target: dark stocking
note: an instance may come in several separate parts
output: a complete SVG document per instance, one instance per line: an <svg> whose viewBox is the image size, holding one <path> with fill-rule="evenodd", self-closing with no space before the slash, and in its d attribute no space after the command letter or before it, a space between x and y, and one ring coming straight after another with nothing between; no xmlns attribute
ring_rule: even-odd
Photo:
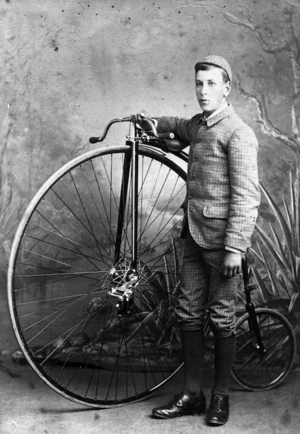
<svg viewBox="0 0 300 434"><path fill-rule="evenodd" d="M199 396L199 393L201 389L202 374L204 354L204 337L203 330L195 330L191 331L182 331L181 335L182 337L183 356L184 362L184 392L190 395L195 395Z"/></svg>
<svg viewBox="0 0 300 434"><path fill-rule="evenodd" d="M234 358L236 343L236 338L235 334L225 338L215 337L215 383L213 389L213 394L218 395L228 395L229 384L230 378L230 374Z"/></svg>

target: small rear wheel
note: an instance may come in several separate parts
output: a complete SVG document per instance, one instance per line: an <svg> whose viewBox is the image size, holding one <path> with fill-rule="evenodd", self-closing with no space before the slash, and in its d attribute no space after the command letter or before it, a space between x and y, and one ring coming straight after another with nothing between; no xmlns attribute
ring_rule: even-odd
<svg viewBox="0 0 300 434"><path fill-rule="evenodd" d="M256 348L256 339L252 331L249 326L249 313L244 314L237 322L237 333L236 354L232 372L232 376L237 383L247 390L256 391L271 389L280 384L286 377L292 368L296 354L296 341L293 329L286 317L279 312L268 308L256 308L256 316L263 345L266 348L264 353Z"/></svg>

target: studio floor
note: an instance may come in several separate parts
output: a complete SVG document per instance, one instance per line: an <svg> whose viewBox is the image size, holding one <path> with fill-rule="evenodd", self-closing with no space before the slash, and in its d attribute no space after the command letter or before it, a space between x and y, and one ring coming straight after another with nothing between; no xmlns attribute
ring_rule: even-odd
<svg viewBox="0 0 300 434"><path fill-rule="evenodd" d="M150 417L152 408L168 402L171 397L180 391L181 381L180 375L162 389L145 401L111 409L92 409L78 405L58 395L42 382L28 365L20 365L13 362L10 351L0 348L0 430L1 434L48 434L67 433L86 434L92 433L111 434L130 434L137 433L148 434L211 433L238 433L291 434L300 432L300 374L299 370L292 372L282 386L273 390L262 392L246 392L239 389L235 384L231 385L230 405L231 412L229 422L223 427L208 427L205 423L205 416L188 416L170 420L157 420ZM204 391L209 399L209 393L212 380L211 372L207 369L205 377Z"/></svg>

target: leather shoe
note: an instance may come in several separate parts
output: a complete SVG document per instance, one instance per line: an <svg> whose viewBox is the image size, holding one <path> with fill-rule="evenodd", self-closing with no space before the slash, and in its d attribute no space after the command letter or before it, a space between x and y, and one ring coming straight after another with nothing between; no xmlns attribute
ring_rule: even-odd
<svg viewBox="0 0 300 434"><path fill-rule="evenodd" d="M152 416L156 418L161 418L165 419L178 417L197 413L201 413L205 411L206 406L206 402L205 397L202 391L201 391L199 396L194 397L184 393L182 393L176 397L167 405L163 407L154 408L152 412Z"/></svg>
<svg viewBox="0 0 300 434"><path fill-rule="evenodd" d="M228 420L229 414L229 396L220 396L212 395L210 404L207 415L207 421L208 425L221 425L225 424Z"/></svg>

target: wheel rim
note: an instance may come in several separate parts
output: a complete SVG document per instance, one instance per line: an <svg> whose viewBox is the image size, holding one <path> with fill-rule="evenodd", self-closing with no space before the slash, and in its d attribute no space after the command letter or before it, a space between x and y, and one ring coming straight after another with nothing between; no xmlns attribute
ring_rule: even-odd
<svg viewBox="0 0 300 434"><path fill-rule="evenodd" d="M293 364L296 346L294 333L290 325L283 315L278 312L268 309L259 308L255 310L261 337L267 353L263 354L254 348L252 334L249 328L248 318L248 314L243 316L238 322L237 327L237 332L236 355L233 368L233 375L236 381L245 388L252 390L263 390L270 389L281 383L289 372Z"/></svg>
<svg viewBox="0 0 300 434"><path fill-rule="evenodd" d="M166 382L181 366L180 341L174 322L174 301L179 280L180 231L181 205L185 195L185 173L170 161L167 166L165 157L144 149L140 158L139 193L138 271L139 281L134 291L134 306L130 314L119 316L116 309L117 299L108 294L112 285L111 272L113 265L122 169L125 152L124 147L96 153L77 160L52 178L51 182L37 196L23 220L15 241L9 271L9 304L14 327L20 344L31 365L47 384L68 398L93 406L117 405L142 398ZM129 266L131 250L130 242L131 192L129 187L124 219L121 248L118 263L114 265L119 274L119 281L123 282Z"/></svg>

